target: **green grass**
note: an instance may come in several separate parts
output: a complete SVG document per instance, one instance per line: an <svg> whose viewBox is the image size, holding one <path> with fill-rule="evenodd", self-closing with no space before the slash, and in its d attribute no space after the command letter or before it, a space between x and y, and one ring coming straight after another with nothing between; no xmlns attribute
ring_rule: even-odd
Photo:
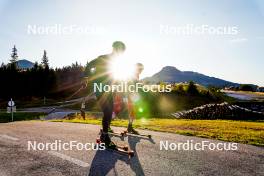
<svg viewBox="0 0 264 176"><path fill-rule="evenodd" d="M264 96L264 92L259 92L245 91L235 91L242 94L250 94L260 96Z"/></svg>
<svg viewBox="0 0 264 176"><path fill-rule="evenodd" d="M195 136L220 140L248 144L260 146L264 146L264 121L243 121L221 120L198 120L176 119L157 119L153 118L151 119L139 119L135 121L134 126L135 128L152 130L155 131L167 132L181 134L191 136ZM53 120L56 122L62 122L85 123L92 124L101 125L101 119L90 118L86 120L81 120L79 117L74 119L66 120ZM112 120L111 126L115 126L126 127L128 122L124 119Z"/></svg>
<svg viewBox="0 0 264 176"><path fill-rule="evenodd" d="M45 113L31 112L16 112L13 117L14 119L14 121L32 120L36 120L41 118L41 117L45 115ZM12 122L11 121L11 115L10 113L0 112L0 123Z"/></svg>

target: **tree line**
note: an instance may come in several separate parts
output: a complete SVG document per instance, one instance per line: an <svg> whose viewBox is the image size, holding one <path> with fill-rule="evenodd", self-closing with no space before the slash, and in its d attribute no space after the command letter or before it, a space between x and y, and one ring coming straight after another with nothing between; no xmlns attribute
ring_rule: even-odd
<svg viewBox="0 0 264 176"><path fill-rule="evenodd" d="M57 98L59 97L64 98L70 94L76 92L83 83L83 79L85 67L80 64L76 62L70 66L59 68L51 68L49 65L49 61L46 50L44 50L43 56L41 59L41 63L36 62L32 68L22 69L18 67L18 56L16 46L13 46L12 50L10 62L7 64L2 63L0 67L0 80L1 84L0 89L0 99L4 100L12 98L19 99L30 99L35 97L40 98L46 97Z"/></svg>

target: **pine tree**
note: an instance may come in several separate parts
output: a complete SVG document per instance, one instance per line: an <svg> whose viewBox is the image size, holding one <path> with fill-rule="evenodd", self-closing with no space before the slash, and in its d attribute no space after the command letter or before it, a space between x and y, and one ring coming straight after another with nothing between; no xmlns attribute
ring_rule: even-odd
<svg viewBox="0 0 264 176"><path fill-rule="evenodd" d="M18 58L16 46L14 45L13 49L12 47L11 60L10 59L11 64L12 64L17 62Z"/></svg>
<svg viewBox="0 0 264 176"><path fill-rule="evenodd" d="M44 53L42 58L42 62L41 63L44 68L49 68L49 62L48 64L49 60L48 59L46 50L44 50Z"/></svg>

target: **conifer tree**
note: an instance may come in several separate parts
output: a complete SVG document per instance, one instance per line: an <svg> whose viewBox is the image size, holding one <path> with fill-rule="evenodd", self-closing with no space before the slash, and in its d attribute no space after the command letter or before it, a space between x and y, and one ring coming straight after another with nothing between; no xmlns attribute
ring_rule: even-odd
<svg viewBox="0 0 264 176"><path fill-rule="evenodd" d="M17 50L16 46L14 44L14 47L12 49L11 58L10 62L12 63L10 64L16 63L18 59Z"/></svg>
<svg viewBox="0 0 264 176"><path fill-rule="evenodd" d="M49 68L49 60L48 59L46 50L44 50L44 53L42 58L42 62L41 63L44 68Z"/></svg>

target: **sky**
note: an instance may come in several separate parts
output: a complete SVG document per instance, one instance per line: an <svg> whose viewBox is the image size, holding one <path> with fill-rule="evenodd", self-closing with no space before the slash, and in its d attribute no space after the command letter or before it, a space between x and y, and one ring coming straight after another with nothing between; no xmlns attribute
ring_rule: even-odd
<svg viewBox="0 0 264 176"><path fill-rule="evenodd" d="M150 76L159 71L165 66L174 66L181 71L193 71L238 83L249 83L264 86L263 68L264 64L263 52L264 48L264 1L258 0L224 0L220 1L214 0L188 0L184 1L176 0L92 0L47 0L43 1L25 0L0 0L0 62L7 63L10 59L11 49L15 44L18 50L19 59L27 59L34 62L40 62L44 50L46 50L52 67L62 67L77 61L81 64L85 64L100 55L110 53L112 49L111 45L115 40L123 41L126 45L127 49L123 57L130 65L139 62L143 63L145 68L142 77Z"/></svg>

